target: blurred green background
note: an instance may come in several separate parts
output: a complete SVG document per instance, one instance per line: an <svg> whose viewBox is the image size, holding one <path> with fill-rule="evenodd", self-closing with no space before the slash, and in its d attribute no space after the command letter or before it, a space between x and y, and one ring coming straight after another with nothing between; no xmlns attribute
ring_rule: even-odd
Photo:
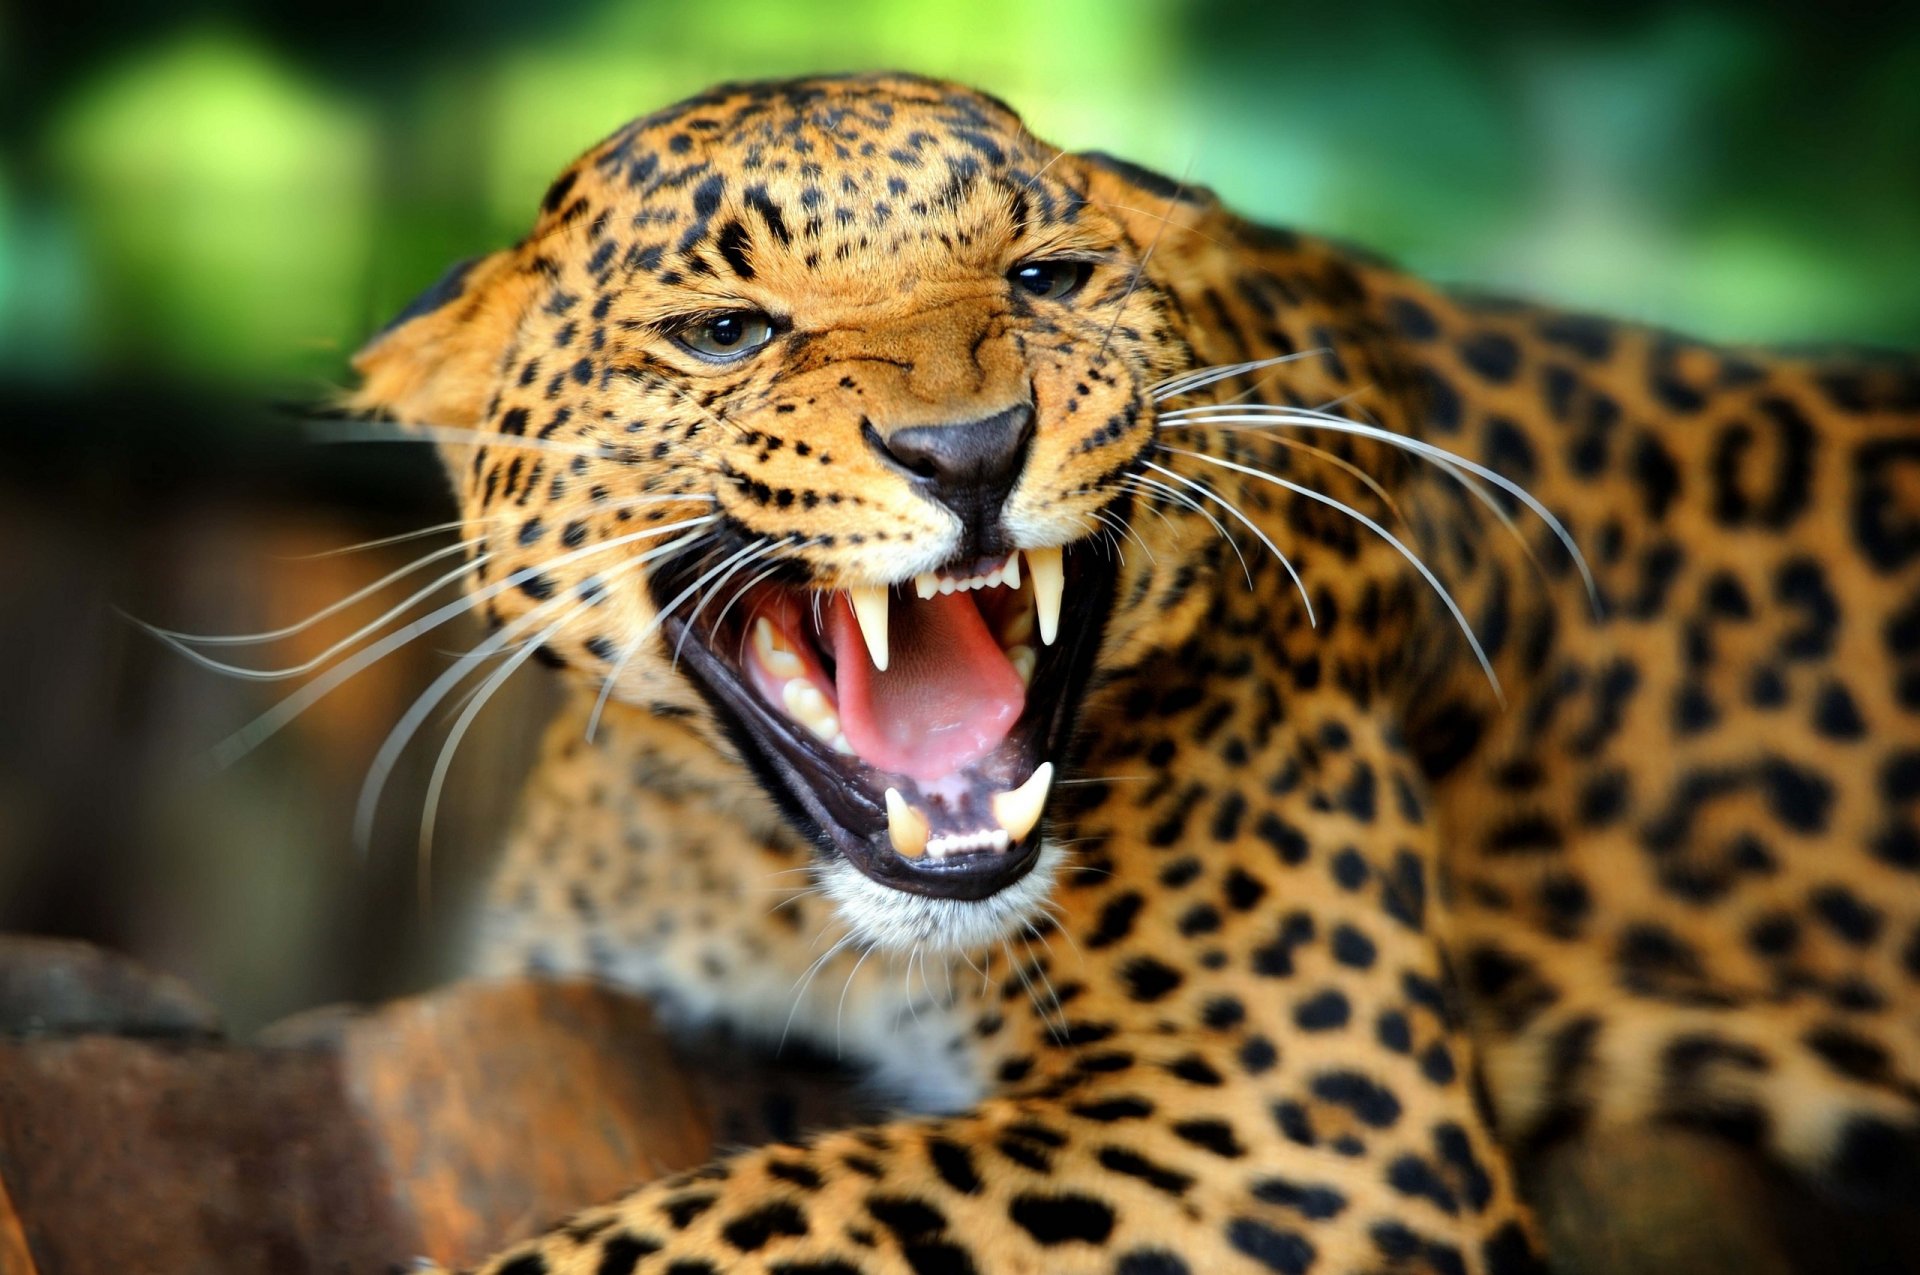
<svg viewBox="0 0 1920 1275"><path fill-rule="evenodd" d="M1040 134L1069 147L1101 147L1209 184L1251 214L1360 240L1432 275L1660 321L1724 339L1920 343L1920 5L1798 9L1745 4L1311 4L1153 0L1029 0L650 3L645 0L304 5L184 2L160 5L37 4L4 23L6 127L0 158L0 375L48 382L132 368L221 382L319 387L339 380L342 354L451 260L518 237L552 174L620 121L720 80L840 68L905 67L977 83L1017 104Z"/></svg>
<svg viewBox="0 0 1920 1275"><path fill-rule="evenodd" d="M1100 147L1212 186L1244 212L1369 244L1436 278L1653 320L1722 339L1920 346L1920 4L1821 9L1750 4L1254 3L1249 0L840 0L836 3L444 0L36 0L0 9L0 660L0 928L77 936L123 948L204 988L241 1030L327 998L383 996L448 974L461 911L505 822L552 675L534 669L494 702L460 751L432 865L433 917L414 833L436 738L409 750L367 854L348 835L356 789L385 730L474 633L451 632L404 647L231 770L206 765L211 746L300 684L241 682L192 667L125 618L226 635L286 626L406 561L419 543L345 556L312 556L449 517L445 483L424 448L315 446L277 404L314 404L344 381L346 354L453 261L518 238L555 172L621 121L723 79L898 66L977 83L1014 103L1044 137L1070 147ZM297 642L227 651L261 667L294 663L378 612L362 606Z"/></svg>

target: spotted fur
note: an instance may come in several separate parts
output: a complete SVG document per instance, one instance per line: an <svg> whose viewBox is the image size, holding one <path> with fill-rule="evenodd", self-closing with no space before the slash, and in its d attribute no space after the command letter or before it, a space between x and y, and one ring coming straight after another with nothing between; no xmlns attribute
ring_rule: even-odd
<svg viewBox="0 0 1920 1275"><path fill-rule="evenodd" d="M448 433L447 461L483 559L473 581L508 653L544 649L578 674L500 869L476 958L484 969L593 970L653 997L684 1022L722 1020L772 1045L787 1035L869 1062L903 1112L893 1121L747 1152L586 1213L489 1263L489 1272L929 1272L1536 1271L1542 1261L1509 1156L1581 1128L1666 1120L1714 1129L1843 1188L1872 1188L1909 1163L1920 1103L1920 366L1736 352L1588 317L1448 295L1350 248L1245 223L1201 192L1102 156L1060 154L979 93L907 77L859 77L726 87L631 124L581 158L548 192L533 234L465 271L363 354L361 407ZM1123 562L1072 766L1050 810L1046 870L1025 894L941 915L872 885L793 833L660 638L639 552L678 541L715 568L763 543L788 577L828 587L900 578L960 553L960 527L877 460L862 431L940 422L1026 393L1040 423L1006 520L1020 544L1106 536ZM691 312L749 304L787 324L774 356L716 368L674 349L663 327ZM1053 307L1008 291L1009 265L1062 252L1095 262L1084 292ZM1475 470L1408 452L1399 439L1429 442L1521 485L1564 523L1591 563L1597 598L1536 512ZM1320 429L1172 414L1206 403L1336 408ZM1193 368L1298 356L1155 403L1155 387ZM1436 592L1380 532L1415 548L1470 621L1486 670Z"/></svg>

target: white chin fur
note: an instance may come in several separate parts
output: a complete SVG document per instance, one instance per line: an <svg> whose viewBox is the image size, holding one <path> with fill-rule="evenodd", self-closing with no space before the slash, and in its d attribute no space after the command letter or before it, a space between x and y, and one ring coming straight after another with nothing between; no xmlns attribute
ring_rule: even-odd
<svg viewBox="0 0 1920 1275"><path fill-rule="evenodd" d="M981 900L936 899L903 891L876 882L838 857L817 871L823 888L847 926L867 945L886 951L905 952L918 948L935 953L959 955L993 945L1025 928L1041 915L1064 852L1051 842L1043 842L1034 865L1017 883Z"/></svg>

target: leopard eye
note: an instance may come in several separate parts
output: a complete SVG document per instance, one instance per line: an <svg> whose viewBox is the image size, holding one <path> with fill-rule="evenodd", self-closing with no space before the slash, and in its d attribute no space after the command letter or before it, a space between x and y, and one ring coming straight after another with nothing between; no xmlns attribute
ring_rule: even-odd
<svg viewBox="0 0 1920 1275"><path fill-rule="evenodd" d="M684 348L706 359L726 361L741 358L766 345L775 335L775 325L767 315L749 310L708 316L689 323L671 332L673 339Z"/></svg>
<svg viewBox="0 0 1920 1275"><path fill-rule="evenodd" d="M1086 282L1091 272L1091 265L1085 261L1055 260L1027 262L1014 267L1007 276L1014 284L1029 293L1044 300L1056 301L1063 300L1077 292Z"/></svg>

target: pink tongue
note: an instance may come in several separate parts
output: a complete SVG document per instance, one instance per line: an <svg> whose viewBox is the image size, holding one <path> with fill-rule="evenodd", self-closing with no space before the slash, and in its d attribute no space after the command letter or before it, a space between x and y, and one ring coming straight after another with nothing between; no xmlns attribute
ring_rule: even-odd
<svg viewBox="0 0 1920 1275"><path fill-rule="evenodd" d="M884 673L874 668L849 603L842 596L831 609L830 632L836 663L836 690L841 726L851 747L871 766L926 782L937 780L986 755L1004 739L1024 708L1025 688L967 593L953 593L922 599L893 599L889 626L890 666Z"/></svg>

